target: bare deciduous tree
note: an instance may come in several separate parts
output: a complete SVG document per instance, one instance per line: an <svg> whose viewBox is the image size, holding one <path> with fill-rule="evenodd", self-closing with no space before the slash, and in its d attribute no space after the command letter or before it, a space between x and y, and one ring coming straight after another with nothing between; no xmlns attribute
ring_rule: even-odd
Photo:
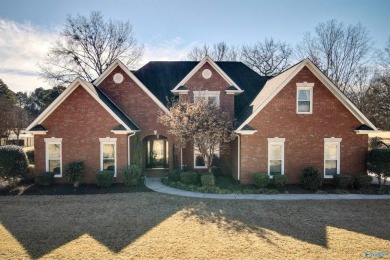
<svg viewBox="0 0 390 260"><path fill-rule="evenodd" d="M176 140L183 149L187 143L193 143L195 147L197 147L204 160L209 172L211 172L213 160L213 156L218 146L221 150L225 150L226 143L234 139L233 122L230 115L214 103L216 102L208 102L204 100L201 100L195 103L185 102L174 102L170 108L170 114L161 114L158 121L168 127L168 131Z"/></svg>
<svg viewBox="0 0 390 260"><path fill-rule="evenodd" d="M191 50L187 56L188 60L197 61L201 61L204 57L208 56L215 61L237 61L239 58L239 52L238 47L234 46L229 46L224 42L219 42L221 43L214 44L210 47L209 45L205 44L201 47L195 47Z"/></svg>
<svg viewBox="0 0 390 260"><path fill-rule="evenodd" d="M371 80L369 87L364 96L365 101L365 105L361 111L372 121L374 125L381 129L386 130L390 130L390 72L386 72L376 74Z"/></svg>
<svg viewBox="0 0 390 260"><path fill-rule="evenodd" d="M366 64L370 57L370 53L372 48L372 42L368 32L361 24L351 25L345 28L344 24L335 20L332 20L327 22L318 24L315 29L314 35L307 32L302 42L297 47L297 55L301 58L310 58L344 93L348 93L353 85L354 78L358 73L359 69Z"/></svg>
<svg viewBox="0 0 390 260"><path fill-rule="evenodd" d="M241 58L243 62L256 71L261 75L268 76L273 76L278 74L290 66L291 58L293 52L289 45L285 43L280 42L276 42L271 38L269 39L265 39L264 42L258 42L252 45L243 45L241 52Z"/></svg>
<svg viewBox="0 0 390 260"><path fill-rule="evenodd" d="M138 44L134 36L133 29L129 22L113 21L104 22L101 12L92 11L89 18L79 15L75 17L68 16L65 27L62 31L59 38L51 49L48 54L39 65L40 69L40 73L42 77L55 85L59 85L70 82L76 77L81 77L89 81L99 76L116 59L120 59L130 68L135 66L143 54L144 47Z"/></svg>

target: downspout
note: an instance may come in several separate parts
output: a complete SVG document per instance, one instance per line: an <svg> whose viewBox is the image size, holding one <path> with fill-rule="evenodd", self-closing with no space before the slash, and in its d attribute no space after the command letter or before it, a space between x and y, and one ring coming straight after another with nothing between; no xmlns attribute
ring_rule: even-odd
<svg viewBox="0 0 390 260"><path fill-rule="evenodd" d="M134 131L133 133L128 135L128 165L130 165L130 153L131 155L130 146L130 138L136 134Z"/></svg>
<svg viewBox="0 0 390 260"><path fill-rule="evenodd" d="M240 147L241 143L240 138L242 136L238 135L238 163L237 161L238 165L237 164L238 172L238 180L240 180L240 160L241 162L240 157L241 157L240 152Z"/></svg>

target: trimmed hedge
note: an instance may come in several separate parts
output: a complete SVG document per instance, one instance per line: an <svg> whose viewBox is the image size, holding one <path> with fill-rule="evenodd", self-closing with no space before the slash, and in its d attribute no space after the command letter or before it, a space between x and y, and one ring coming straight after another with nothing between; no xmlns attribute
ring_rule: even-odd
<svg viewBox="0 0 390 260"><path fill-rule="evenodd" d="M308 167L302 170L302 178L301 183L305 189L307 189L313 191L317 191L321 188L322 184L322 179L320 174L318 170L314 167Z"/></svg>
<svg viewBox="0 0 390 260"><path fill-rule="evenodd" d="M39 186L49 186L53 184L54 180L54 173L52 172L40 172L35 178L35 184L37 184Z"/></svg>
<svg viewBox="0 0 390 260"><path fill-rule="evenodd" d="M373 149L368 152L367 161L367 170L375 174L378 179L379 183L380 186L381 183L380 178L383 177L390 177L390 149Z"/></svg>
<svg viewBox="0 0 390 260"><path fill-rule="evenodd" d="M10 178L19 177L23 177L27 174L28 170L28 162L27 155L21 147L13 145L8 145L0 147L0 176L6 179Z"/></svg>
<svg viewBox="0 0 390 260"><path fill-rule="evenodd" d="M284 188L288 181L288 177L285 175L274 175L273 178L273 185L277 188L279 189Z"/></svg>
<svg viewBox="0 0 390 260"><path fill-rule="evenodd" d="M369 187L372 182L373 178L372 176L366 175L357 175L355 176L354 177L354 184L353 184L356 189L364 189Z"/></svg>
<svg viewBox="0 0 390 260"><path fill-rule="evenodd" d="M124 166L123 173L125 183L125 185L129 187L138 185L142 183L142 170L140 166L135 164L131 165Z"/></svg>
<svg viewBox="0 0 390 260"><path fill-rule="evenodd" d="M174 170L168 174L168 180L171 182L178 182L182 179L180 179L181 170L180 169L176 169Z"/></svg>
<svg viewBox="0 0 390 260"><path fill-rule="evenodd" d="M185 184L197 184L198 180L197 179L198 177L196 172L188 171L186 172L181 172L180 175L180 181Z"/></svg>
<svg viewBox="0 0 390 260"><path fill-rule="evenodd" d="M105 170L103 171L101 171L97 172L96 177L96 182L98 187L104 188L108 188L111 186L112 186L114 178L114 172Z"/></svg>
<svg viewBox="0 0 390 260"><path fill-rule="evenodd" d="M64 174L68 181L76 187L82 179L85 168L84 162L82 161L75 161L65 164L64 170Z"/></svg>
<svg viewBox="0 0 390 260"><path fill-rule="evenodd" d="M201 176L201 180L202 186L209 187L215 186L215 179L214 175L210 174L205 174Z"/></svg>
<svg viewBox="0 0 390 260"><path fill-rule="evenodd" d="M354 181L354 177L348 174L337 174L333 176L333 183L335 186L336 187L340 189L345 189L349 187L353 186Z"/></svg>
<svg viewBox="0 0 390 260"><path fill-rule="evenodd" d="M269 175L266 173L256 173L254 174L253 174L255 182L255 185L260 188L266 188L269 183L269 179L270 181Z"/></svg>

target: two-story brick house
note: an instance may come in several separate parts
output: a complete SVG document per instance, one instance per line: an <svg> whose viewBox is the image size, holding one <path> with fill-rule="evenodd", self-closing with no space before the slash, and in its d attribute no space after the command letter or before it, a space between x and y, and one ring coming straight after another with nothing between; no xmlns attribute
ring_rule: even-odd
<svg viewBox="0 0 390 260"><path fill-rule="evenodd" d="M62 171L65 163L82 159L87 167L84 182L94 182L96 172L103 169L113 170L119 182L121 169L128 164L134 162L136 153L141 154L142 166L148 176L172 169L174 164L179 167L183 165L196 170L204 170L204 165L196 150L189 146L182 150L175 147L174 140L157 120L160 113L169 113L168 103L174 97L193 101L200 97L214 100L224 109L233 115L238 123L235 130L237 137L230 144L230 151L220 155L222 171L231 175L242 183L251 183L253 172L267 172L271 175L284 174L289 177L289 183L298 183L302 169L313 165L322 171L324 178L332 178L333 174L344 172L354 174L366 172L366 157L369 133L378 130L338 89L310 60L303 60L274 78L261 76L240 62L215 62L207 57L199 62L150 62L136 71L130 71L119 61L114 62L101 76L91 83L78 78L26 129L34 134L36 171L54 171L58 182L63 181Z"/></svg>

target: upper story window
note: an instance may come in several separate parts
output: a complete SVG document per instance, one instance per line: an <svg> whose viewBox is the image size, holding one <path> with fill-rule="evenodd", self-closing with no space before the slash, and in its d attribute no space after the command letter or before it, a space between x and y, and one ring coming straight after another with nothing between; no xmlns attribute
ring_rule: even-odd
<svg viewBox="0 0 390 260"><path fill-rule="evenodd" d="M200 100L206 100L209 102L215 102L219 107L220 103L220 91L209 91L205 90L207 91L194 91L194 101L195 103Z"/></svg>
<svg viewBox="0 0 390 260"><path fill-rule="evenodd" d="M301 83L297 83L297 114L312 114L313 112L313 89L314 83L310 83L305 82Z"/></svg>

